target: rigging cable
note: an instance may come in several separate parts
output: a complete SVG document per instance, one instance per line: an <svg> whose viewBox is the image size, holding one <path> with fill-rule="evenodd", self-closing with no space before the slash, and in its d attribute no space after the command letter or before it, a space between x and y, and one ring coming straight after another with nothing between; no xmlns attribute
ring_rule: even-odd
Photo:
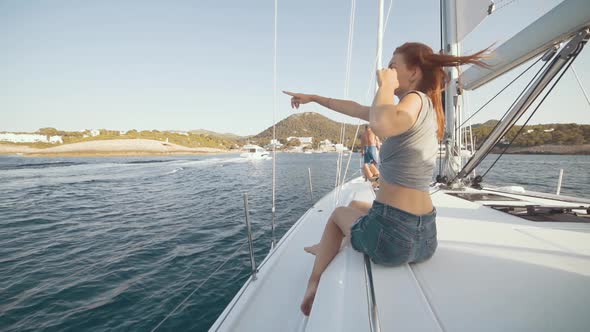
<svg viewBox="0 0 590 332"><path fill-rule="evenodd" d="M491 102L498 96L503 92L528 71L541 60L542 60L543 57L541 56L532 64L526 69L522 72L509 83L486 102L475 112L458 127L463 127L466 123L476 115Z"/></svg>
<svg viewBox="0 0 590 332"><path fill-rule="evenodd" d="M537 78L545 69L549 65L551 61L547 60L545 63L529 81L505 112L500 119L495 125L490 132L482 141L483 142L487 140L490 136L496 129L508 114L513 107L523 95L525 92ZM450 182L451 183L457 180L460 172L458 172L453 178ZM482 157L482 160L486 158L490 151L488 151L485 156ZM475 157L473 154L471 158ZM544 57L544 56L540 58L542 59ZM530 68L530 67L526 69L528 70ZM507 129L510 130L510 128Z"/></svg>
<svg viewBox="0 0 590 332"><path fill-rule="evenodd" d="M488 135L482 140L482 142L487 140L505 118L513 107L524 94L528 88L532 85L539 75L543 72L545 68L549 65L550 61L547 61L530 80L510 106L509 106L507 110L502 116L500 119L495 125ZM457 173L451 182L455 181L457 178L459 173ZM489 150L484 157L482 159L486 157L490 152Z"/></svg>
<svg viewBox="0 0 590 332"><path fill-rule="evenodd" d="M483 179L488 173L495 165L507 150L519 135L528 123L529 121L555 87L570 67L577 56L577 54L569 59L569 62L558 78L555 80L553 84L535 108L531 114L512 139L492 164L481 177Z"/></svg>
<svg viewBox="0 0 590 332"><path fill-rule="evenodd" d="M352 56L353 44L354 30L356 7L356 0L351 0L351 9L349 21L348 46L347 47L347 57L345 75L344 94L344 98L348 100L349 94L350 81L351 73ZM345 143L345 138L346 126L344 122L341 123L340 143L342 146L342 148L338 155L336 178L335 189L343 182L342 171L343 155Z"/></svg>
<svg viewBox="0 0 590 332"><path fill-rule="evenodd" d="M356 143L356 141L361 124L361 120L359 118L357 125L356 132L354 136L350 151L349 157L347 162L344 174L343 180L344 182L348 171L352 156L354 147ZM376 75L376 70L378 60L378 56L377 54L373 63L372 73L371 77L369 81L369 87L366 95L366 99L368 100L372 86L374 86L374 82ZM385 30L387 27L393 3L393 0L391 0L388 9L383 28ZM361 161L361 169L362 167L362 159Z"/></svg>
<svg viewBox="0 0 590 332"><path fill-rule="evenodd" d="M440 53L444 53L443 31L443 0L439 0L439 17L440 29L439 27L440 35ZM442 155L443 139L439 140L439 173L437 177L437 182L441 182L442 178Z"/></svg>
<svg viewBox="0 0 590 332"><path fill-rule="evenodd" d="M271 251L275 244L275 222L276 208L275 204L276 198L276 145L276 120L277 98L277 31L278 9L278 0L275 0L274 5L274 26L273 61L273 142L272 146L273 150L272 171L272 206L271 211L272 215L271 226Z"/></svg>
<svg viewBox="0 0 590 332"><path fill-rule="evenodd" d="M239 248L226 258L226 260L214 271L200 284L187 296L169 313L151 330L151 332L155 331L173 314L193 295L214 275L232 258L233 258L236 253L241 250L248 241L245 241Z"/></svg>
<svg viewBox="0 0 590 332"><path fill-rule="evenodd" d="M573 65L572 66L571 68L574 75L578 84L582 91L589 106L590 106L590 99L584 87L583 86L581 81Z"/></svg>

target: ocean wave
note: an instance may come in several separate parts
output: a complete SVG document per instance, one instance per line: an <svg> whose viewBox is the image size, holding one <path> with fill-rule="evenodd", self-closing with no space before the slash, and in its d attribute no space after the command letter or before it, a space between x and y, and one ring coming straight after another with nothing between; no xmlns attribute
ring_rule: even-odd
<svg viewBox="0 0 590 332"><path fill-rule="evenodd" d="M179 161L177 160L137 160L133 161L123 162L123 164L146 164L161 163L165 163Z"/></svg>
<svg viewBox="0 0 590 332"><path fill-rule="evenodd" d="M7 165L0 165L0 170L8 170L31 169L36 169L54 167L63 167L79 165L85 165L88 163L82 162L75 162L59 161L54 162L30 163L25 164Z"/></svg>

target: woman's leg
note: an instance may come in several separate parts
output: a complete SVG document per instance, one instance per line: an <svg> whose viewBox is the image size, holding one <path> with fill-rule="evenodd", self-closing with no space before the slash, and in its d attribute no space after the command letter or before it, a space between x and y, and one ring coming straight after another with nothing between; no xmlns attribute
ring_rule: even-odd
<svg viewBox="0 0 590 332"><path fill-rule="evenodd" d="M370 164L369 167L371 174L372 172L373 177L370 179L372 184L373 188L375 188L379 187L378 179L380 175L379 171L375 164Z"/></svg>
<svg viewBox="0 0 590 332"><path fill-rule="evenodd" d="M368 212L372 205L372 203L361 201L353 200L349 203L348 207L354 208L358 210L364 215L368 214ZM309 253L313 255L316 255L318 250L319 250L319 243L316 244L311 246L304 247L304 250ZM342 247L346 242L347 241L342 241Z"/></svg>
<svg viewBox="0 0 590 332"><path fill-rule="evenodd" d="M365 163L364 165L363 163L363 174L365 178L365 180L370 180L373 176L373 174L370 167L370 164Z"/></svg>
<svg viewBox="0 0 590 332"><path fill-rule="evenodd" d="M321 275L338 252L343 238L350 235L351 227L354 222L364 215L357 209L349 207L338 207L333 212L326 225L318 248L312 272L309 279L307 288L300 308L304 315L308 316L311 310Z"/></svg>
<svg viewBox="0 0 590 332"><path fill-rule="evenodd" d="M379 176L380 174L378 169L376 165L374 164L370 164L369 168L372 175L375 176Z"/></svg>
<svg viewBox="0 0 590 332"><path fill-rule="evenodd" d="M369 209L372 207L372 202L368 202L362 201L353 200L349 203L348 207L351 207L356 209L362 212L364 216L365 215L368 214Z"/></svg>

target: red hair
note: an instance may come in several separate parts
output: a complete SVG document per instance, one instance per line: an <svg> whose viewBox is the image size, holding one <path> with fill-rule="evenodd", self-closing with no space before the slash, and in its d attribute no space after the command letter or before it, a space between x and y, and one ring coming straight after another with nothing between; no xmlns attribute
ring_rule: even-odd
<svg viewBox="0 0 590 332"><path fill-rule="evenodd" d="M445 120L441 95L448 80L447 75L442 67L457 66L470 63L484 67L489 67L481 61L488 49L483 50L473 54L464 56L455 56L443 54L437 54L428 46L421 43L409 42L402 45L395 50L394 54L402 54L408 67L411 69L418 67L422 70L422 79L417 89L429 96L433 103L437 116L438 129L437 134L438 139L442 140L444 134Z"/></svg>

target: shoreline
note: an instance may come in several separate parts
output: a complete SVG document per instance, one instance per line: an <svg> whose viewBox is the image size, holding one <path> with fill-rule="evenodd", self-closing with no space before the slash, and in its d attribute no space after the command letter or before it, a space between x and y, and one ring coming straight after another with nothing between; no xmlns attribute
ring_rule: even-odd
<svg viewBox="0 0 590 332"><path fill-rule="evenodd" d="M70 158L79 157L136 157L143 156L147 157L152 156L186 156L209 155L224 154L235 153L231 151L213 152L155 152L139 151L117 152L102 152L82 151L84 152L66 153L0 153L0 156L8 156L31 157L45 157L49 158L58 157L72 157Z"/></svg>
<svg viewBox="0 0 590 332"><path fill-rule="evenodd" d="M240 151L205 147L201 148L191 148L161 141L144 139L120 139L116 140L100 140L74 143L42 148L33 148L26 145L21 145L5 143L0 143L0 155L31 157L110 157L155 156L210 155L232 153L236 153ZM504 154L537 155L590 155L590 143L580 145L544 145L525 147L509 147ZM504 147L494 147L491 151L492 155L502 153Z"/></svg>
<svg viewBox="0 0 590 332"><path fill-rule="evenodd" d="M542 145L526 147L509 147L505 153L506 154L536 155L590 155L590 144L582 144L580 145ZM502 153L504 149L503 147L494 147L491 151L491 153L496 154Z"/></svg>
<svg viewBox="0 0 590 332"><path fill-rule="evenodd" d="M127 156L163 156L172 155L176 156L181 155L208 155L228 153L234 153L234 151L222 149L204 147L202 148L191 148L174 144L154 140L140 139L122 139L118 140L100 140L67 144L46 148L33 148L24 145L8 144L0 144L0 155L9 155L27 157L104 157Z"/></svg>

